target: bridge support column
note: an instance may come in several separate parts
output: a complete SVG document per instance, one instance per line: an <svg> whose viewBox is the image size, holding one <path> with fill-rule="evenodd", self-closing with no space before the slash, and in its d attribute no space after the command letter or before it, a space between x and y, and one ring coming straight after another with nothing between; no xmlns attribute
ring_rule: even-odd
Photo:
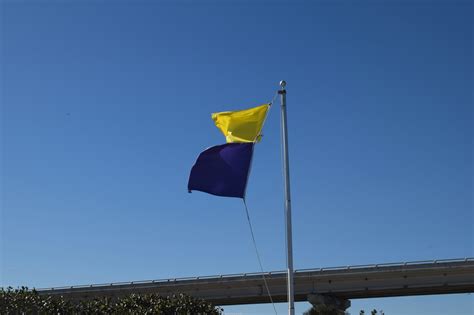
<svg viewBox="0 0 474 315"><path fill-rule="evenodd" d="M308 294L307 298L308 302L312 304L314 308L318 309L316 308L323 306L327 307L331 307L338 310L343 314L344 314L345 310L349 308L351 304L350 300L345 299L341 299L333 296L328 295L314 294Z"/></svg>

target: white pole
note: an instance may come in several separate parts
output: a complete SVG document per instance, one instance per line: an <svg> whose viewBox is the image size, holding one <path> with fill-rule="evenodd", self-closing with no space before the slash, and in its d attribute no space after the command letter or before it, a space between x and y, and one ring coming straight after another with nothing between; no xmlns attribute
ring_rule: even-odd
<svg viewBox="0 0 474 315"><path fill-rule="evenodd" d="M280 85L281 89L277 92L281 95L281 117L282 135L283 165L285 180L284 179L285 195L285 207L286 229L287 265L288 313L290 315L295 315L294 302L293 258L292 243L292 234L291 211L290 183L289 166L288 141L287 121L286 102L286 82L281 80Z"/></svg>

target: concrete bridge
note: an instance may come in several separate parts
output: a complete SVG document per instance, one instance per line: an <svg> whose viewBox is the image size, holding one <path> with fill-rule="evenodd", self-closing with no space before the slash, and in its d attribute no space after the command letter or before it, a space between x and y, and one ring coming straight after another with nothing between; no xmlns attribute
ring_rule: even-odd
<svg viewBox="0 0 474 315"><path fill-rule="evenodd" d="M474 258L465 258L461 259L450 259L396 263L391 263L296 270L294 275L295 301L309 301L314 304L337 304L343 309L348 307L351 299L419 295L461 293L469 293L474 292ZM274 272L220 275L199 277L169 279L100 284L38 289L39 294L61 295L68 299L75 300L102 297L109 297L113 298L135 293L143 294L150 293L156 293L162 295L170 295L176 293L184 293L194 297L202 298L216 305L227 305L269 303L270 301L263 282L262 275L266 278L270 291L275 302L287 302L286 274L284 270Z"/></svg>

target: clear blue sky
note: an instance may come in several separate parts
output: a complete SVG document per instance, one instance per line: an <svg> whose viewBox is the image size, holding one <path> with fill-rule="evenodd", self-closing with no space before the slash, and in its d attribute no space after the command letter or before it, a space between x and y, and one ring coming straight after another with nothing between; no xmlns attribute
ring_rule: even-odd
<svg viewBox="0 0 474 315"><path fill-rule="evenodd" d="M327 1L265 2L237 1L208 2L122 1L1 1L1 90L1 285L41 287L259 271L241 200L187 192L188 173L199 151L225 141L210 119L210 112L251 107L271 100L281 79L287 80L295 268L449 258L473 256L473 3L469 1ZM285 269L285 247L278 107L272 109L264 130L264 139L257 147L247 193L257 240L266 270ZM353 301L352 312L375 307L389 314L473 314L473 296L463 295L380 299ZM226 307L226 311L248 314L273 314L271 305ZM298 303L297 311L307 310L308 303ZM283 315L287 305L279 304L277 309Z"/></svg>

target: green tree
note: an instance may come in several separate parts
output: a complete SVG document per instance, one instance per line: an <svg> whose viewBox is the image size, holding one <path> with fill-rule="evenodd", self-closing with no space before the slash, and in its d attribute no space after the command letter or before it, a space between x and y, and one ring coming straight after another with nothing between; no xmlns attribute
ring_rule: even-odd
<svg viewBox="0 0 474 315"><path fill-rule="evenodd" d="M316 305L318 306L314 306L303 314L304 315L348 315L350 314L346 312L338 309L333 306L323 305Z"/></svg>

